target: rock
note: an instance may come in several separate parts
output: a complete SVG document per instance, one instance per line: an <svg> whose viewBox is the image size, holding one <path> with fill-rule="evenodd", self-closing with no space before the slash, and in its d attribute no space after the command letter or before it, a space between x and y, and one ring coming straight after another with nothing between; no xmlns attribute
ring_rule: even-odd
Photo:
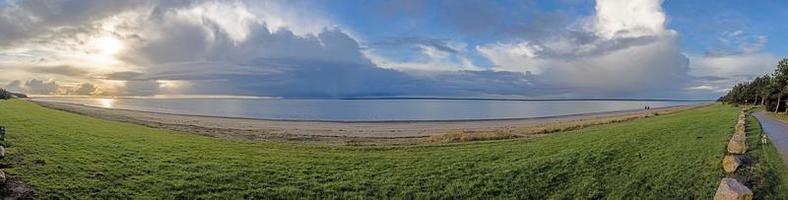
<svg viewBox="0 0 788 200"><path fill-rule="evenodd" d="M751 190L737 181L736 179L728 178L723 178L714 196L714 200L752 200L753 194Z"/></svg>
<svg viewBox="0 0 788 200"><path fill-rule="evenodd" d="M5 150L3 146L0 146L0 159L6 158L5 157Z"/></svg>
<svg viewBox="0 0 788 200"><path fill-rule="evenodd" d="M0 172L0 185L1 185L5 184L7 179L6 180L6 176L5 174L1 169Z"/></svg>
<svg viewBox="0 0 788 200"><path fill-rule="evenodd" d="M734 135L731 139L727 147L728 152L732 154L742 154L746 152L746 137L745 137L741 135Z"/></svg>
<svg viewBox="0 0 788 200"><path fill-rule="evenodd" d="M725 172L730 173L734 172L737 168L743 164L743 161L740 155L726 155L723 160L722 162L723 168Z"/></svg>
<svg viewBox="0 0 788 200"><path fill-rule="evenodd" d="M745 134L746 132L746 127L744 123L738 123L735 128L735 133L738 134Z"/></svg>
<svg viewBox="0 0 788 200"><path fill-rule="evenodd" d="M5 184L4 187L3 199L16 199L20 200L27 199L35 199L35 190L31 187L13 179L9 177L9 178Z"/></svg>

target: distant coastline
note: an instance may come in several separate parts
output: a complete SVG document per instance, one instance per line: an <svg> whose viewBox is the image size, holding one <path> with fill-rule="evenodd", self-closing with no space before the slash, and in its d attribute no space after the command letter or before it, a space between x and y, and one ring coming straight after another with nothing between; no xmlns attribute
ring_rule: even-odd
<svg viewBox="0 0 788 200"><path fill-rule="evenodd" d="M672 99L650 98L638 99L640 98L569 98L565 99L557 98L533 99L519 98L486 98L478 97L480 98L470 97L347 97L345 98L330 98L328 99L351 100L472 100L495 101L661 101L684 102L697 102L716 101L714 100L690 99Z"/></svg>
<svg viewBox="0 0 788 200"><path fill-rule="evenodd" d="M713 99L680 99L658 98L507 98L485 97L432 97L410 96L354 97L350 97L320 98L316 97L312 98L306 97L280 97L258 96L226 95L166 95L144 96L100 96L78 95L29 95L30 98L103 98L126 99L291 99L296 100L300 99L329 100L457 100L500 101L660 101L683 102L706 102L717 101Z"/></svg>

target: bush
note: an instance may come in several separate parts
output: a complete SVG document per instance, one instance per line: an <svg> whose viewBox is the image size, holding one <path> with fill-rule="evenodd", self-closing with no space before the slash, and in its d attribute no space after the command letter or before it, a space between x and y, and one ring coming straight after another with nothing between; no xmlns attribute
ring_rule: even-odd
<svg viewBox="0 0 788 200"><path fill-rule="evenodd" d="M6 100L7 99L11 99L13 97L12 93L4 89L0 88L0 99Z"/></svg>

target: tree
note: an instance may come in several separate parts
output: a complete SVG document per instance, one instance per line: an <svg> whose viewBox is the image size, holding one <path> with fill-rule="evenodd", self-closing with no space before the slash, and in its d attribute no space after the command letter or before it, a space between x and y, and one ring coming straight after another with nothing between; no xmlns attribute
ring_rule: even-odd
<svg viewBox="0 0 788 200"><path fill-rule="evenodd" d="M776 94L777 92L777 104L774 111L775 113L778 112L782 104L782 97L788 89L785 88L788 84L788 59L783 59L779 61L779 62L777 67L772 75L772 78L770 84L772 88L777 89Z"/></svg>
<svg viewBox="0 0 788 200"><path fill-rule="evenodd" d="M771 81L771 77L767 75L756 77L753 81L746 85L745 94L745 98L749 100L751 98L753 99L752 103L755 105L763 105L765 101L772 92L772 88L769 87L770 81Z"/></svg>
<svg viewBox="0 0 788 200"><path fill-rule="evenodd" d="M753 86L755 89L757 94L760 99L759 105L765 105L766 100L774 90L773 88L769 87L769 85L771 81L771 76L767 75L763 75L763 76L756 78L753 82Z"/></svg>
<svg viewBox="0 0 788 200"><path fill-rule="evenodd" d="M12 98L13 96L13 94L6 90L2 88L0 88L0 99L4 99L3 100Z"/></svg>

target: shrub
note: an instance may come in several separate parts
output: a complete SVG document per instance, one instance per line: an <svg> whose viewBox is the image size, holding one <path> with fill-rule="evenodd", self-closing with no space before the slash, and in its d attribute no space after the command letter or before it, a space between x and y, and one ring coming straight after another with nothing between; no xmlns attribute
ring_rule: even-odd
<svg viewBox="0 0 788 200"><path fill-rule="evenodd" d="M13 96L14 95L10 92L2 88L0 88L0 99L6 100L7 99L11 99Z"/></svg>

